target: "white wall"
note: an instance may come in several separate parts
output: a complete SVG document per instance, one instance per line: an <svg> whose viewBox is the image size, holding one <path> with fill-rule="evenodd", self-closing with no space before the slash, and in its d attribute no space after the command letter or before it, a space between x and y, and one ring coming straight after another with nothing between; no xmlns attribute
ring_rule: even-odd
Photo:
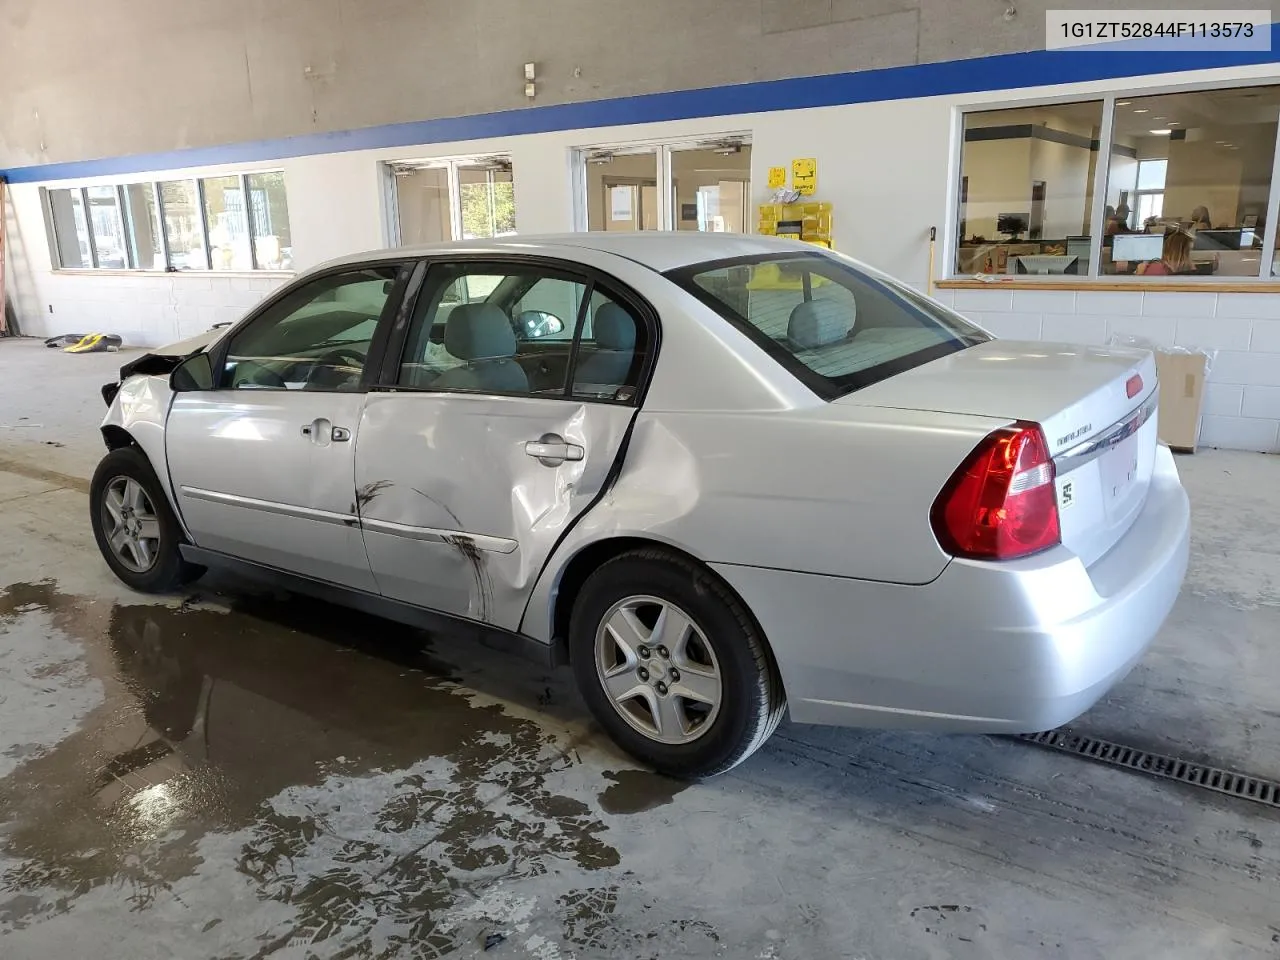
<svg viewBox="0 0 1280 960"><path fill-rule="evenodd" d="M834 203L834 246L923 288L929 276L928 228L938 227L937 275L946 270L946 238L956 229L957 110L1182 83L1280 77L1280 67L1273 65L1111 83L1097 82L1031 90L843 106L353 152L216 168L216 172L269 168L284 169L296 263L302 269L334 257L385 245L387 232L382 162L399 159L508 154L514 166L517 229L524 234L569 231L574 226L573 150L626 142L675 140L750 133L753 205L767 199L767 169L801 156L818 159L818 198ZM1000 332L1089 341L1131 322L1175 336L1180 329L1219 343L1224 351L1213 374L1213 419L1205 420L1208 441L1243 446L1274 446L1280 425L1280 294L1097 294L1047 291L1012 292L957 291L957 303L986 317L999 317ZM36 336L93 329L120 333L131 343L156 345L235 318L283 277L235 274L114 274L53 271L37 185L21 184L11 188L18 241L11 239L11 281L24 330ZM177 171L153 171L130 179L166 178ZM181 176L199 176L211 170L185 170Z"/></svg>
<svg viewBox="0 0 1280 960"><path fill-rule="evenodd" d="M1182 347L1209 352L1213 358L1206 390L1201 440L1204 445L1280 454L1280 293L1262 293L1062 291L962 289L937 291L936 296L1002 338L1105 345L1116 339L1136 337L1160 347Z"/></svg>

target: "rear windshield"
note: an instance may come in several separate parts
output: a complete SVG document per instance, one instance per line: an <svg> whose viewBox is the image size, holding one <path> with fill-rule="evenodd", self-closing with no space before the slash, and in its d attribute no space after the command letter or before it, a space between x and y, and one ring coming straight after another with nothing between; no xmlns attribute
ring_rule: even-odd
<svg viewBox="0 0 1280 960"><path fill-rule="evenodd" d="M692 265L665 274L743 331L818 395L829 400L938 358L991 339L985 332L904 284L831 255L800 253L742 258Z"/></svg>

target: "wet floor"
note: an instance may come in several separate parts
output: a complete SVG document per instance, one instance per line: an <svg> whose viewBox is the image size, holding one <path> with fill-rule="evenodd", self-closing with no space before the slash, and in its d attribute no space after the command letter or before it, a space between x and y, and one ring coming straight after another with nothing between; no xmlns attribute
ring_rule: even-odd
<svg viewBox="0 0 1280 960"><path fill-rule="evenodd" d="M130 594L98 559L85 517L84 438L57 430L28 444L0 443L0 620L0 958L218 958L667 958L1128 958L1280 958L1280 815L1271 810L1093 765L998 738L916 736L783 725L762 752L728 775L691 787L636 768L591 725L569 678L447 636L432 635L233 579L206 578L190 594L159 600ZM1280 777L1280 554L1273 517L1280 515L1274 461L1208 455L1186 466L1199 521L1189 585L1162 636L1136 672L1080 723L1091 732L1172 752L1202 751L1225 765ZM23 383L0 384L0 404Z"/></svg>

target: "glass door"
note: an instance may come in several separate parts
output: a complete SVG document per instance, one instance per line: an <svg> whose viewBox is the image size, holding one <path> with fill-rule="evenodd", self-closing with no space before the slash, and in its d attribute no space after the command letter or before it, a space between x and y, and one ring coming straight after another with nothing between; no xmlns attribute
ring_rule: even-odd
<svg viewBox="0 0 1280 960"><path fill-rule="evenodd" d="M710 145L701 144L671 148L671 191L674 229L690 231L745 233L752 220L748 208L750 197L750 145L742 142Z"/></svg>
<svg viewBox="0 0 1280 960"><path fill-rule="evenodd" d="M598 152L585 155L587 229L595 231L631 231L660 229L661 215L658 202L659 156L657 148L627 153Z"/></svg>
<svg viewBox="0 0 1280 960"><path fill-rule="evenodd" d="M389 167L393 182L396 234L390 242L402 246L511 235L516 232L514 181L511 162L506 158L494 157L392 163Z"/></svg>

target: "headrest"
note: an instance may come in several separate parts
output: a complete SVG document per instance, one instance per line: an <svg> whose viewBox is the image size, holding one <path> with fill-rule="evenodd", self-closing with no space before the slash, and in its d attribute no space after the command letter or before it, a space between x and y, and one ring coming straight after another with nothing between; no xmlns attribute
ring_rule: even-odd
<svg viewBox="0 0 1280 960"><path fill-rule="evenodd" d="M446 322L444 344L446 351L456 358L469 361L513 357L516 351L516 339L509 320L505 313L495 305L487 303L460 304L451 311Z"/></svg>
<svg viewBox="0 0 1280 960"><path fill-rule="evenodd" d="M599 347L606 350L625 351L634 349L636 337L636 323L626 309L615 303L607 302L600 305L595 312L593 329L594 337Z"/></svg>
<svg viewBox="0 0 1280 960"><path fill-rule="evenodd" d="M797 305L790 314L787 337L797 346L803 349L812 349L846 340L852 331L854 318L852 304L842 304L831 301L811 300Z"/></svg>

